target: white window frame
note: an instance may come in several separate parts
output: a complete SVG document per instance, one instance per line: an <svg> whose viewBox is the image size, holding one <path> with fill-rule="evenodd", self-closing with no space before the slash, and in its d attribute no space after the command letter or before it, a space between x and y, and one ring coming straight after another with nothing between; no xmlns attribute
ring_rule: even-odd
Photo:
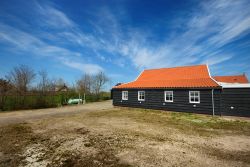
<svg viewBox="0 0 250 167"><path fill-rule="evenodd" d="M138 101L145 101L145 91L138 91ZM143 93L144 95L144 99L142 99L140 93Z"/></svg>
<svg viewBox="0 0 250 167"><path fill-rule="evenodd" d="M200 103L200 91L189 91L189 103ZM192 93L195 95L193 96L195 100L196 96L197 97L198 97L198 101L191 101L191 92ZM198 95L197 96L195 94L198 93Z"/></svg>
<svg viewBox="0 0 250 167"><path fill-rule="evenodd" d="M122 91L122 100L128 100L128 91ZM125 96L125 94L126 94L126 95Z"/></svg>
<svg viewBox="0 0 250 167"><path fill-rule="evenodd" d="M164 91L164 101L167 102L173 102L173 97L174 99L173 95L173 91ZM172 100L166 100L167 94L169 95L169 92L171 97L172 95Z"/></svg>

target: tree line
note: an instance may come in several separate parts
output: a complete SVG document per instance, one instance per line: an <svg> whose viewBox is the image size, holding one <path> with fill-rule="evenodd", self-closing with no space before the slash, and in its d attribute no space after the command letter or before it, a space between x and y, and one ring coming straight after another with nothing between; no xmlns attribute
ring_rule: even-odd
<svg viewBox="0 0 250 167"><path fill-rule="evenodd" d="M8 102L8 97L11 105L15 105L21 101L23 105L26 105L27 101L25 101L27 94L32 95L31 101L40 105L33 104L33 107L23 107L26 108L35 108L52 107L46 104L46 98L53 95L58 99L60 95L60 100L56 100L55 104L51 106L61 105L66 102L67 98L76 98L78 94L87 94L86 98L90 101L95 101L102 100L104 93L105 95L105 99L108 99L109 93L104 91L105 87L110 80L105 73L101 71L94 75L84 74L71 85L66 83L63 78L50 78L46 70L42 70L36 73L32 68L26 65L20 65L15 67L8 72L4 78L0 78L0 110L5 110L3 106ZM8 108L12 108L9 104ZM18 109L18 107L14 107L14 109ZM8 96L12 96L12 99ZM16 99L13 99L14 95ZM21 106L20 109L24 109ZM38 99L37 101L33 99Z"/></svg>
<svg viewBox="0 0 250 167"><path fill-rule="evenodd" d="M47 71L43 70L37 73L31 68L25 65L20 65L18 66L13 68L5 77L6 78L0 78L0 92L3 93L8 91L14 88L15 90L20 92L37 91L46 92L50 91L54 91L56 86L62 86L66 85L72 89L81 92L99 94L101 90L102 91L104 87L110 80L105 73L101 71L98 73L94 75L87 74L83 74L80 79L76 80L75 84L71 85L72 86L67 85L63 79L62 78L56 79L49 79ZM32 85L32 84L38 76L38 82L36 86Z"/></svg>

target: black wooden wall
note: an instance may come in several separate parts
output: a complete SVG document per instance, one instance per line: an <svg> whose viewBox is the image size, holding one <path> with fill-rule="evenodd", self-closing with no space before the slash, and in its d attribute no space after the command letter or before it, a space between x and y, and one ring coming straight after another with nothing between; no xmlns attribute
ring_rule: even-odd
<svg viewBox="0 0 250 167"><path fill-rule="evenodd" d="M113 105L117 106L136 107L140 108L157 109L173 111L188 112L201 113L208 114L212 114L212 90L210 89L189 89L191 90L195 90L200 91L200 103L189 103L189 90L185 89L145 89L145 101L138 101L138 91L139 89L113 89L112 91L113 101ZM220 115L220 95L221 90L217 89L215 90L214 91L215 113L216 115ZM173 91L173 95L174 101L172 102L164 102L164 91ZM128 100L122 100L122 90L127 91L128 91Z"/></svg>
<svg viewBox="0 0 250 167"><path fill-rule="evenodd" d="M227 88L222 90L221 99L221 111L222 115L230 115L241 116L250 117L250 88Z"/></svg>

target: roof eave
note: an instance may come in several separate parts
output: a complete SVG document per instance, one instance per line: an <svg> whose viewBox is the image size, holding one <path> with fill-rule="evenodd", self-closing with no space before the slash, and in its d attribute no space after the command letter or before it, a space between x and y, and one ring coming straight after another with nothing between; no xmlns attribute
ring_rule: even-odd
<svg viewBox="0 0 250 167"><path fill-rule="evenodd" d="M111 88L114 89L222 89L222 86L205 86L207 87L202 86L200 87L121 87Z"/></svg>

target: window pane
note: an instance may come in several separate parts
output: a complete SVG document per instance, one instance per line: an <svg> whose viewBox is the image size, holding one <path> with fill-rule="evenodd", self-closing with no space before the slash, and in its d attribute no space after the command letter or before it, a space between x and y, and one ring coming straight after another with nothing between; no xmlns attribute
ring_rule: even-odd
<svg viewBox="0 0 250 167"><path fill-rule="evenodd" d="M122 91L122 99L124 100L128 100L128 92L126 91Z"/></svg>
<svg viewBox="0 0 250 167"><path fill-rule="evenodd" d="M143 91L138 91L138 100L144 100L145 98L145 92Z"/></svg>
<svg viewBox="0 0 250 167"><path fill-rule="evenodd" d="M189 98L191 103L200 103L200 92L198 91L190 91L189 94Z"/></svg>
<svg viewBox="0 0 250 167"><path fill-rule="evenodd" d="M165 91L165 101L173 101L173 92L171 91Z"/></svg>
<svg viewBox="0 0 250 167"><path fill-rule="evenodd" d="M197 97L196 96L194 101L197 102L199 101L199 98Z"/></svg>

